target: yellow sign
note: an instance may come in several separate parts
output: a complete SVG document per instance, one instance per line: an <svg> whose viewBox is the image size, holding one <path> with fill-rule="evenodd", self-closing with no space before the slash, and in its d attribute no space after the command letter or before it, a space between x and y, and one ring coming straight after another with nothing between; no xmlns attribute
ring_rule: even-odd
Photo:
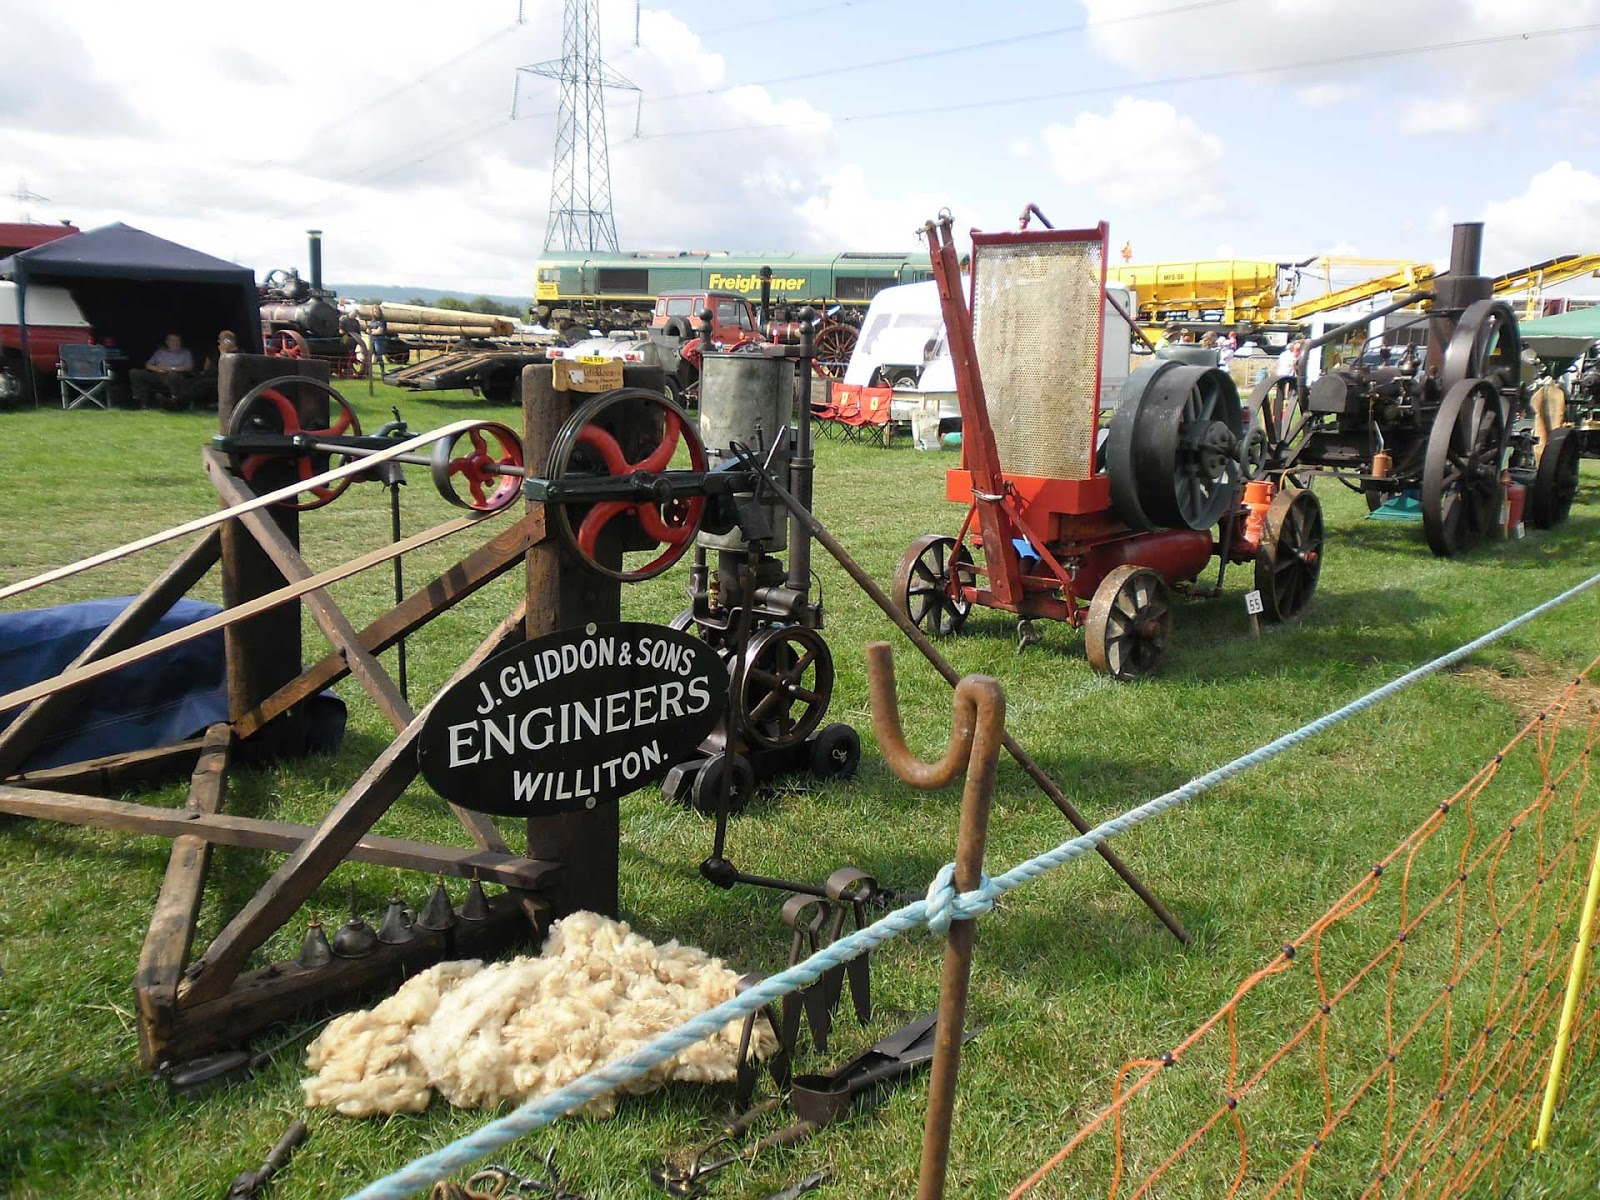
<svg viewBox="0 0 1600 1200"><path fill-rule="evenodd" d="M731 291L746 295L760 290L761 280L759 273L730 275L713 272L708 277L708 287L713 290ZM771 280L771 289L774 293L789 292L804 293L807 289L807 277L782 277L774 275Z"/></svg>
<svg viewBox="0 0 1600 1200"><path fill-rule="evenodd" d="M582 356L578 356L576 361L586 364L603 364L612 361L614 361L605 356L593 355L586 355Z"/></svg>

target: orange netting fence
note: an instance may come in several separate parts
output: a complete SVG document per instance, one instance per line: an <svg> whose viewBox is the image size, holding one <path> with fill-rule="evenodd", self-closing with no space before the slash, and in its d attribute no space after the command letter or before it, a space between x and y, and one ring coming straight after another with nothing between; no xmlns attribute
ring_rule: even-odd
<svg viewBox="0 0 1600 1200"><path fill-rule="evenodd" d="M1455 1196L1499 1184L1504 1173L1523 1163L1547 1079L1600 818L1600 796L1589 795L1591 751L1600 735L1600 692L1590 680L1597 658L1475 775L1267 965L1244 981L1222 1007L1163 1056L1126 1062L1116 1076L1109 1102L1011 1195L1112 1197ZM1572 1029L1572 1065L1580 1071L1600 1047L1600 1018L1589 983Z"/></svg>

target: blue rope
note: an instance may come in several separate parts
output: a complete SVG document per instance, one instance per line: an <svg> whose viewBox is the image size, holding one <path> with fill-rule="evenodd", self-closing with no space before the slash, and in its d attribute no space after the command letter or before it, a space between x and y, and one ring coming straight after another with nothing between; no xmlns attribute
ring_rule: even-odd
<svg viewBox="0 0 1600 1200"><path fill-rule="evenodd" d="M1100 844L1277 756L1428 677L1451 666L1600 583L1599 573L1476 639L1263 746L1013 868L969 893L954 892L952 863L940 869L926 899L913 902L822 949L803 962L764 979L732 999L693 1018L633 1052L525 1105L350 1195L346 1200L401 1200L481 1160L510 1143L638 1079L676 1055L783 996L811 984L828 971L885 944L901 934L925 924L943 935L954 920L971 920L992 910L1002 895L1094 851Z"/></svg>

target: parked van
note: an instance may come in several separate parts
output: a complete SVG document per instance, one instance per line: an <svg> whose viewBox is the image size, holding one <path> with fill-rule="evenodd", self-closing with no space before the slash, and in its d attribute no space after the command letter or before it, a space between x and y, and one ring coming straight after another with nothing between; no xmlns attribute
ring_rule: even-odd
<svg viewBox="0 0 1600 1200"><path fill-rule="evenodd" d="M36 285L27 289L28 348L38 377L54 379L62 343L87 343L93 340L90 325L67 290L59 287ZM0 281L0 404L16 401L23 396L26 378L18 313L17 288L16 283Z"/></svg>
<svg viewBox="0 0 1600 1200"><path fill-rule="evenodd" d="M872 300L843 379L849 385L894 388L890 417L894 422L909 424L914 413L938 412L940 433L960 428L961 415L936 282L929 281L884 288ZM1101 368L1101 404L1104 409L1112 408L1129 373L1132 333L1108 301L1104 309ZM1137 297L1123 285L1107 284L1107 293L1133 313Z"/></svg>

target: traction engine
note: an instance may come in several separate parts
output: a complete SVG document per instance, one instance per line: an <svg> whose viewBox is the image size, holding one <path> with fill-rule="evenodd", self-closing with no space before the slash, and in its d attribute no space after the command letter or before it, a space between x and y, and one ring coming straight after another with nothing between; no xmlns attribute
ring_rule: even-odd
<svg viewBox="0 0 1600 1200"><path fill-rule="evenodd" d="M1320 504L1309 490L1282 487L1256 474L1237 389L1225 371L1167 360L1141 367L1124 385L1108 424L1103 424L1099 372L1108 234L1105 223L1086 230L1055 230L1030 204L1016 233L972 233L971 297L963 297L949 213L925 225L953 358L963 425L962 466L947 473L947 496L969 508L955 537L930 533L912 543L899 564L894 597L915 624L929 634L953 634L976 604L1018 614L1020 644L1039 640L1033 621L1043 616L1085 629L1088 660L1097 670L1124 681L1155 670L1172 627L1172 589L1217 595L1228 563L1253 563L1264 614L1275 621L1293 617L1311 600L1320 571L1324 540ZM1201 589L1195 582L1214 555L1220 560L1215 585ZM1029 230L1035 216L1045 228Z"/></svg>

